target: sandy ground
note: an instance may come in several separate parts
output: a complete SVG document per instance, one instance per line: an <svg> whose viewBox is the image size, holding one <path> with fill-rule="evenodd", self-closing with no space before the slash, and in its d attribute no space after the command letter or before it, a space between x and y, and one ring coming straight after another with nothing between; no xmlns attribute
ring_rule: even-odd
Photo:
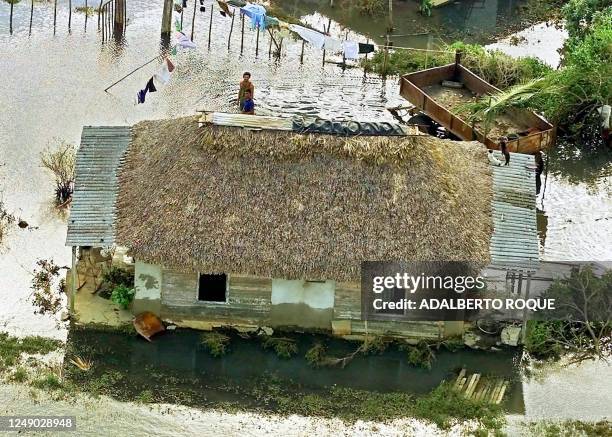
<svg viewBox="0 0 612 437"><path fill-rule="evenodd" d="M371 436L375 435L428 437L443 436L461 436L463 427L457 426L445 433L432 426L414 419L401 419L389 423L357 422L353 424L346 424L339 420L297 416L282 417L273 415L267 416L249 413L229 413L213 410L202 411L186 407L170 405L148 405L118 402L106 397L95 399L77 394L70 400L53 400L48 394L38 391L34 392L25 386L2 384L0 388L0 416L15 415L65 415L76 416L77 436L98 436L102 435L123 436L144 436L153 435L157 437L170 436L258 436L271 435L294 436ZM52 435L61 433L45 433L45 435Z"/></svg>

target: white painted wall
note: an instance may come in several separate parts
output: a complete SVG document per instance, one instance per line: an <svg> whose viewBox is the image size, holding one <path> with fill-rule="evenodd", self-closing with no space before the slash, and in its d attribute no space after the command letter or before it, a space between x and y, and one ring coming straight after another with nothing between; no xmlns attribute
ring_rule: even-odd
<svg viewBox="0 0 612 437"><path fill-rule="evenodd" d="M153 300L160 300L161 298L162 270L160 266L137 261L135 262L135 299L138 300L144 299Z"/></svg>
<svg viewBox="0 0 612 437"><path fill-rule="evenodd" d="M317 282L310 282L302 280L294 280L272 279L272 288L271 301L272 305L287 304L305 304L316 309L332 309L334 305L335 281Z"/></svg>

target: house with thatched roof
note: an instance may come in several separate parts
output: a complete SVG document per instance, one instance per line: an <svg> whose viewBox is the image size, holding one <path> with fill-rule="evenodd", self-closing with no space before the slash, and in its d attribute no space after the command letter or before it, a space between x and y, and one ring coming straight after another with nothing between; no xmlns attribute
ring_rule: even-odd
<svg viewBox="0 0 612 437"><path fill-rule="evenodd" d="M427 261L467 261L504 270L534 271L538 259L535 208L535 185L528 155L513 155L512 165L504 171L489 165L484 145L476 142L456 142L420 135L339 135L296 131L284 122L255 117L227 116L216 119L192 117L141 122L131 127L85 127L77 159L77 175L66 244L80 249L124 246L135 261L135 314L147 309L180 326L208 329L218 326L232 326L244 329L263 327L289 327L323 329L339 335L361 335L368 332L415 338L437 338L457 333L457 324L438 322L363 321L361 315L360 270L362 261L381 260Z"/></svg>

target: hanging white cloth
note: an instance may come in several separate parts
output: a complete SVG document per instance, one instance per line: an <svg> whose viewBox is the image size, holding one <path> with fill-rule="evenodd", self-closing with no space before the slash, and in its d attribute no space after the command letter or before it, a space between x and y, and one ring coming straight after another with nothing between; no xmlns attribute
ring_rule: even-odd
<svg viewBox="0 0 612 437"><path fill-rule="evenodd" d="M321 49L323 48L325 40L325 35L319 32L298 25L290 24L289 29L296 33L305 40L315 47Z"/></svg>
<svg viewBox="0 0 612 437"><path fill-rule="evenodd" d="M344 41L343 44L344 51L344 55L346 59L358 59L359 50L359 46L357 42L353 41Z"/></svg>
<svg viewBox="0 0 612 437"><path fill-rule="evenodd" d="M341 40L327 36L325 36L324 41L324 49L329 52L334 53L342 52L343 50L343 44Z"/></svg>
<svg viewBox="0 0 612 437"><path fill-rule="evenodd" d="M162 64L159 71L153 76L154 83L156 88L160 88L168 83L171 77L171 73L174 69L174 66L169 59L166 58Z"/></svg>
<svg viewBox="0 0 612 437"><path fill-rule="evenodd" d="M176 35L177 46L183 48L196 48L196 44L183 33L181 32L177 32Z"/></svg>

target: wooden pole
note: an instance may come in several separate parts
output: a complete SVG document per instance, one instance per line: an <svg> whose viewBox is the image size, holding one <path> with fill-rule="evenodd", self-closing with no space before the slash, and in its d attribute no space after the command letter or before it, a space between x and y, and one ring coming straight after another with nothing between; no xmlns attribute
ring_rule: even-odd
<svg viewBox="0 0 612 437"><path fill-rule="evenodd" d="M72 8L72 0L69 0L69 13L68 28L70 32L71 26Z"/></svg>
<svg viewBox="0 0 612 437"><path fill-rule="evenodd" d="M195 20L196 15L196 11L198 7L198 0L194 0L194 9L192 17L191 28L191 39L193 42L194 38Z"/></svg>
<svg viewBox="0 0 612 437"><path fill-rule="evenodd" d="M387 32L386 36L385 49L384 53L383 68L382 75L386 77L388 65L389 50L390 38L389 40L389 35Z"/></svg>
<svg viewBox="0 0 612 437"><path fill-rule="evenodd" d="M300 57L300 63L303 64L304 50L305 44L305 40L302 40L301 54Z"/></svg>
<svg viewBox="0 0 612 437"><path fill-rule="evenodd" d="M389 19L388 26L388 32L392 32L394 28L393 17L393 0L388 0L388 21Z"/></svg>
<svg viewBox="0 0 612 437"><path fill-rule="evenodd" d="M208 37L208 48L210 51L211 43L211 39L213 20L213 16L214 4L211 4L210 7L210 19Z"/></svg>
<svg viewBox="0 0 612 437"><path fill-rule="evenodd" d="M161 36L163 40L169 40L172 30L172 26L173 0L164 0L164 4L163 8L162 17Z"/></svg>
<svg viewBox="0 0 612 437"><path fill-rule="evenodd" d="M85 0L85 20L84 27L85 33L87 29L88 13L88 0Z"/></svg>
<svg viewBox="0 0 612 437"><path fill-rule="evenodd" d="M324 67L325 63L326 55L326 51L324 48L323 53L322 60L322 64ZM331 25L331 18L329 18L327 29L326 28L325 33L329 33L329 32Z"/></svg>
<svg viewBox="0 0 612 437"><path fill-rule="evenodd" d="M29 33L31 36L32 28L33 17L34 5L34 0L31 0L31 10L29 26Z"/></svg>
<svg viewBox="0 0 612 437"><path fill-rule="evenodd" d="M124 34L127 28L127 0L123 0L123 30Z"/></svg>
<svg viewBox="0 0 612 437"><path fill-rule="evenodd" d="M241 54L243 53L244 41L244 20L245 22L244 14L241 13Z"/></svg>
<svg viewBox="0 0 612 437"><path fill-rule="evenodd" d="M104 13L104 9L100 6L99 9L98 22L98 26L99 30L101 30L102 37L102 41L106 40L105 39L105 32ZM101 0L100 4L101 5L102 1Z"/></svg>
<svg viewBox="0 0 612 437"><path fill-rule="evenodd" d="M343 69L346 67L346 59L345 54L343 49L342 63ZM348 39L348 31L347 29L345 36L345 41L349 40Z"/></svg>
<svg viewBox="0 0 612 437"><path fill-rule="evenodd" d="M77 265L76 258L76 246L72 246L72 266L71 270L72 282L71 292L70 305L70 311L71 315L74 315L75 309L75 302L77 286L78 286L77 281L77 268L76 263Z"/></svg>
<svg viewBox="0 0 612 437"><path fill-rule="evenodd" d="M13 8L14 6L12 2L10 4L10 34L14 33L13 32L13 28L12 24L13 20Z"/></svg>
<svg viewBox="0 0 612 437"><path fill-rule="evenodd" d="M259 43L260 29L259 25L257 26L256 43L256 58L258 55Z"/></svg>
<svg viewBox="0 0 612 437"><path fill-rule="evenodd" d="M100 28L100 21L102 8L102 4L103 0L100 0L99 6L98 9L98 19L97 26L99 30Z"/></svg>
<svg viewBox="0 0 612 437"><path fill-rule="evenodd" d="M233 30L234 23L236 11L233 12L230 30L228 38L228 51L230 50L231 40L231 38Z"/></svg>
<svg viewBox="0 0 612 437"><path fill-rule="evenodd" d="M54 25L53 23L54 28L54 32L55 34L56 23L57 7L57 0L54 0Z"/></svg>

